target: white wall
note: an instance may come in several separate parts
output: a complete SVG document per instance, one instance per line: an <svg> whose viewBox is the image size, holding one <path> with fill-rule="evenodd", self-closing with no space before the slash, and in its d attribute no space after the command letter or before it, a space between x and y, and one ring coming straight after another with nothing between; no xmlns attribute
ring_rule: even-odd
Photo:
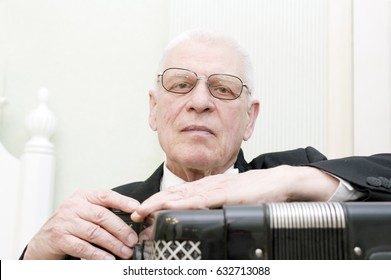
<svg viewBox="0 0 391 280"><path fill-rule="evenodd" d="M24 123L26 116L37 103L37 90L42 86L46 86L50 92L49 106L59 121L53 141L57 152L55 205L79 188L109 188L132 181L145 179L162 159L155 135L150 130L147 123L148 101L148 91L155 81L156 66L162 49L167 41L168 11L168 1L160 0L135 1L121 0L106 1L48 0L29 1L25 0L1 0L0 5L0 96L5 96L9 102L3 113L1 136L4 144L14 155L19 156L22 152L24 143L28 138Z"/></svg>
<svg viewBox="0 0 391 280"><path fill-rule="evenodd" d="M261 100L261 111L255 132L251 140L244 145L246 154L249 159L263 152L289 149L312 145L323 151L326 149L326 109L325 105L327 95L328 15L328 1L320 0L304 0L300 1L280 0L247 1L207 0L191 1L173 0L171 9L172 13L180 16L171 18L170 24L171 36L189 28L205 28L219 30L229 34L241 42L249 52L254 64L256 76L255 89L251 93Z"/></svg>
<svg viewBox="0 0 391 280"><path fill-rule="evenodd" d="M24 124L24 117L36 104L36 90L45 85L51 92L49 106L59 121L53 141L57 152L57 167L54 207L77 189L109 188L132 181L146 179L163 159L155 134L148 128L148 90L154 86L156 66L162 50L168 40L186 28L203 27L225 31L240 40L253 58L257 77L255 95L261 99L261 112L255 135L244 147L248 158L263 152L313 145L331 157L353 154L353 126L357 138L357 128L362 121L353 111L353 95L352 0L207 0L142 0L83 1L71 0L0 0L0 95L10 100L1 120L0 136L4 144L15 156L19 156L28 137ZM379 138L371 137L363 142L367 146L378 147ZM389 92L385 91L377 100L389 99ZM377 119L369 124L379 128ZM382 149L389 149L386 139L386 145L379 144ZM355 90L362 88L355 82ZM382 81L390 81L386 76Z"/></svg>
<svg viewBox="0 0 391 280"><path fill-rule="evenodd" d="M384 152L391 152L391 0L375 0L371 1L359 0L354 1L354 106L354 154L366 155Z"/></svg>

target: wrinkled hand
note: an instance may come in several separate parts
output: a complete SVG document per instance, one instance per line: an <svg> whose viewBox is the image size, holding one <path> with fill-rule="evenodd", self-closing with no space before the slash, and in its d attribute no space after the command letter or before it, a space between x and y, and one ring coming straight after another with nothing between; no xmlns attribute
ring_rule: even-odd
<svg viewBox="0 0 391 280"><path fill-rule="evenodd" d="M110 190L77 192L62 204L56 212L42 227L29 243L23 259L63 259L67 255L85 259L114 259L113 254L122 258L126 259L131 257L133 253L133 248L138 239L137 234L120 218L110 211L108 207L116 208L128 213L132 213L140 203L133 199ZM111 254L93 245L94 244L113 253Z"/></svg>
<svg viewBox="0 0 391 280"><path fill-rule="evenodd" d="M173 210L178 209L193 209L216 208L226 205L243 204L255 204L271 202L298 201L321 201L328 200L335 191L338 185L338 180L331 176L315 168L307 167L280 166L274 168L266 169L252 170L244 173L234 174L225 174L209 176L193 182L171 187L152 196L142 203L131 216L132 220L139 222L143 220L153 212L164 209L169 209Z"/></svg>

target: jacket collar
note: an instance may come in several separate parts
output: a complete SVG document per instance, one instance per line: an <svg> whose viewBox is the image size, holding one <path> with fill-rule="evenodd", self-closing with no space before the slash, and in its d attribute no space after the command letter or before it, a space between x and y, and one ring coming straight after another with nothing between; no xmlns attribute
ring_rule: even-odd
<svg viewBox="0 0 391 280"><path fill-rule="evenodd" d="M251 169L250 165L246 162L242 149L241 148L238 154L237 159L234 165L234 167L238 169L239 171L239 173L245 172Z"/></svg>
<svg viewBox="0 0 391 280"><path fill-rule="evenodd" d="M136 189L131 195L140 202L140 203L152 195L160 191L160 187L161 181L163 174L163 162L154 173L145 181L141 183L141 187ZM233 167L239 169L239 173L247 171L251 168L244 158L242 149L240 149L237 159Z"/></svg>

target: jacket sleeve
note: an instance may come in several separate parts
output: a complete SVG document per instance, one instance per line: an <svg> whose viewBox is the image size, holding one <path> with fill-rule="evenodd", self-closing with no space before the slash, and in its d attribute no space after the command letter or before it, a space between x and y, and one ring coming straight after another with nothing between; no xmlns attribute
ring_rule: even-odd
<svg viewBox="0 0 391 280"><path fill-rule="evenodd" d="M252 160L249 164L249 169L269 168L284 164L294 166L311 166L320 169L336 176L348 182L357 190L366 194L361 200L382 201L391 201L391 154L380 154L369 156L358 156L329 160L322 154L313 147L309 147L287 151L263 154Z"/></svg>
<svg viewBox="0 0 391 280"><path fill-rule="evenodd" d="M308 147L306 148L302 148L286 151L269 153L263 154L253 159L249 164L249 169L265 169L275 167L280 165L284 165L299 166L308 164L314 162L323 161L327 159L324 155L314 148L312 147Z"/></svg>
<svg viewBox="0 0 391 280"><path fill-rule="evenodd" d="M307 165L321 169L349 182L356 190L363 192L367 194L363 199L365 200L378 201L391 201L391 154L376 154L378 155L366 156L357 156L338 159L318 161L309 164Z"/></svg>

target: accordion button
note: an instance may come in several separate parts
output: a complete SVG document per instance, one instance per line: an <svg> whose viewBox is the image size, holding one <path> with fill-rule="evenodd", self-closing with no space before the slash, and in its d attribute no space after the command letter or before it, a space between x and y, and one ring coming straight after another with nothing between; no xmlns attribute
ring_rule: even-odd
<svg viewBox="0 0 391 280"><path fill-rule="evenodd" d="M358 256L361 256L362 254L362 249L360 247L356 247L353 249L354 253Z"/></svg>
<svg viewBox="0 0 391 280"><path fill-rule="evenodd" d="M260 259L262 258L263 254L263 253L262 249L258 248L255 250L255 256Z"/></svg>

